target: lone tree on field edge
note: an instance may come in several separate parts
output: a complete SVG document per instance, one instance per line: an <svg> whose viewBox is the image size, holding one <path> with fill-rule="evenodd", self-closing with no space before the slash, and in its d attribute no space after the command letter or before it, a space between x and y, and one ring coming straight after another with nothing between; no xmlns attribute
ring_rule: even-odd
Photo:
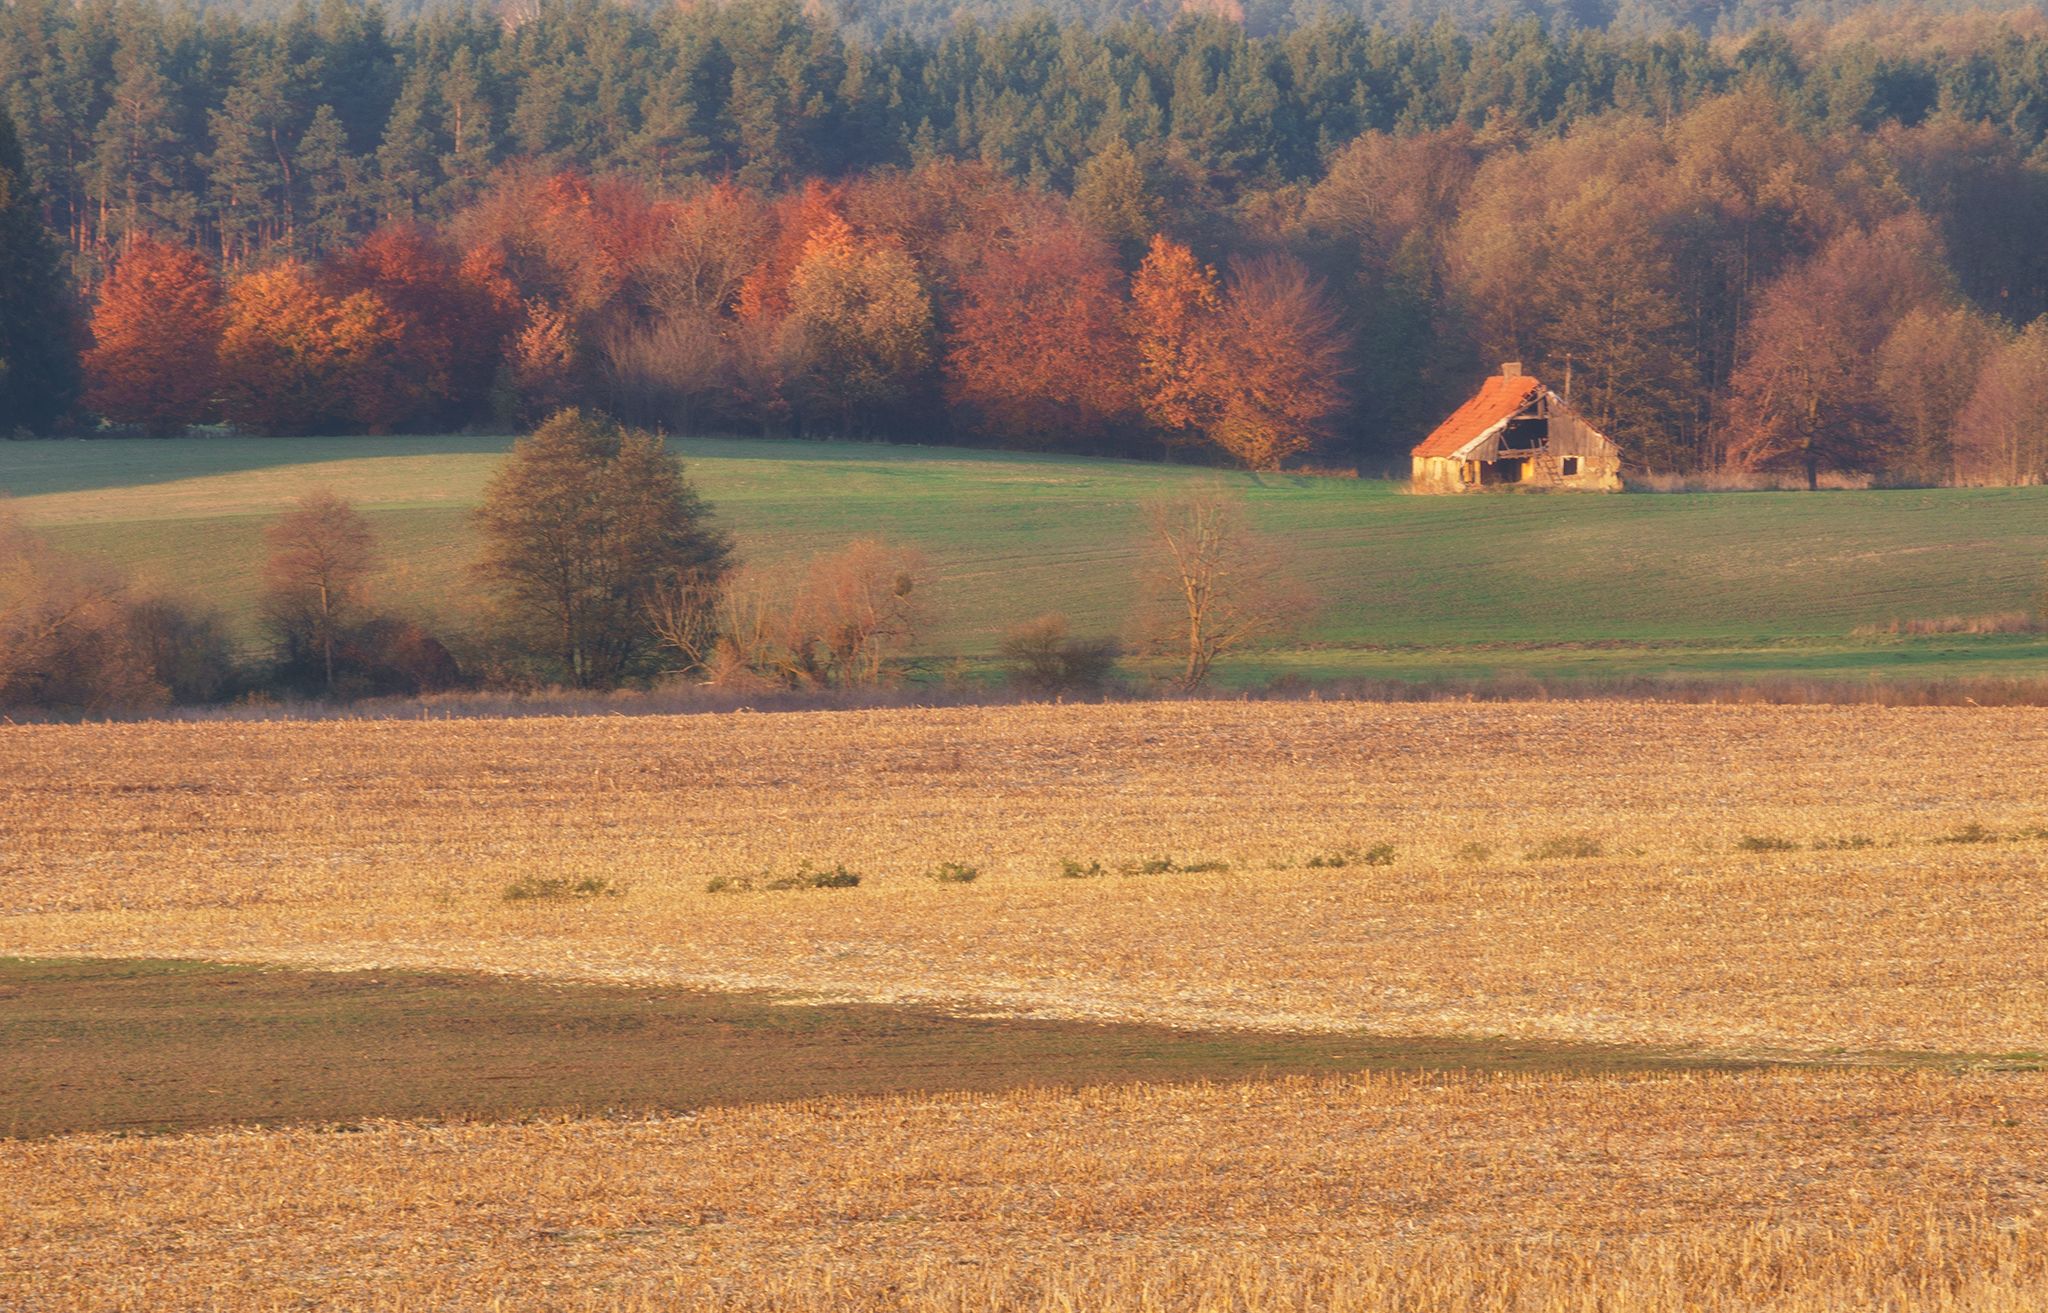
<svg viewBox="0 0 2048 1313"><path fill-rule="evenodd" d="M1146 508L1152 561L1147 598L1148 628L1156 647L1182 657L1182 669L1172 682L1179 691L1192 691L1205 683L1215 661L1226 653L1285 634L1303 622L1315 608L1311 595L1295 576L1278 550L1250 526L1239 498L1217 490L1159 501Z"/></svg>
<svg viewBox="0 0 2048 1313"><path fill-rule="evenodd" d="M377 545L369 525L352 504L329 491L319 490L301 498L264 531L269 553L265 568L264 614L288 666L318 656L324 691L335 693L335 653L338 636L366 612L366 582L377 566Z"/></svg>
<svg viewBox="0 0 2048 1313"><path fill-rule="evenodd" d="M659 599L682 583L697 585L700 597L730 569L732 553L728 538L707 526L710 511L657 436L627 430L610 420L573 409L557 413L515 446L511 458L489 483L477 517L486 544L476 572L494 590L511 637L555 666L558 675L577 688L613 687L634 672L659 644L652 620Z"/></svg>

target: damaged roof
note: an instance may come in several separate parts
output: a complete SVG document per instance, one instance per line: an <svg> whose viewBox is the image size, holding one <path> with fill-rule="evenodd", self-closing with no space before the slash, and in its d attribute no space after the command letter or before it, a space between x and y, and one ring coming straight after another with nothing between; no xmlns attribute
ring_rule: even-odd
<svg viewBox="0 0 2048 1313"><path fill-rule="evenodd" d="M1452 457L1468 444L1527 406L1543 388L1537 379L1524 375L1496 376L1487 378L1479 391L1411 451L1413 457Z"/></svg>

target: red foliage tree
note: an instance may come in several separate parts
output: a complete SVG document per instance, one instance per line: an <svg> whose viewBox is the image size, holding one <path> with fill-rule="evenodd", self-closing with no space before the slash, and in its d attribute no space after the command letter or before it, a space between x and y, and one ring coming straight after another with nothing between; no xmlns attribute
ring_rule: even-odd
<svg viewBox="0 0 2048 1313"><path fill-rule="evenodd" d="M1131 381L1137 360L1128 335L1113 254L1104 240L1073 224L1039 228L1012 250L997 250L964 278L946 359L946 393L978 427L1007 439L1042 444L1097 436L1137 410Z"/></svg>
<svg viewBox="0 0 2048 1313"><path fill-rule="evenodd" d="M592 179L576 171L541 174L513 172L455 221L455 232L467 264L481 249L495 252L490 258L524 300L541 299L576 318L581 332L592 337L639 312L645 300L644 274L663 242L669 218L668 208L654 203L639 185L620 178Z"/></svg>
<svg viewBox="0 0 2048 1313"><path fill-rule="evenodd" d="M127 249L102 287L91 320L93 344L85 357L86 405L114 423L139 425L152 434L167 434L211 418L218 375L218 357L223 321L220 289L209 262L188 248L141 237Z"/></svg>
<svg viewBox="0 0 2048 1313"><path fill-rule="evenodd" d="M398 335L394 363L394 381L410 419L457 423L478 413L487 399L496 364L507 336L508 322L494 289L466 272L430 234L410 224L384 228L330 264L325 277L331 291L343 297L358 291L373 291L389 309Z"/></svg>

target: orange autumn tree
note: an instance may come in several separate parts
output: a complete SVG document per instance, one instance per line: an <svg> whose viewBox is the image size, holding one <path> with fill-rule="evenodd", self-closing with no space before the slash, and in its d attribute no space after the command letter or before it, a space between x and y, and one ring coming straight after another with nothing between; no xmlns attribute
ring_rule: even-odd
<svg viewBox="0 0 2048 1313"><path fill-rule="evenodd" d="M788 315L782 320L780 350L790 369L793 389L811 415L836 414L839 433L860 434L877 415L909 399L927 367L933 316L930 300L914 263L898 242L859 235L840 217L830 214L812 233L788 279Z"/></svg>
<svg viewBox="0 0 2048 1313"><path fill-rule="evenodd" d="M189 248L139 237L121 257L102 288L91 319L92 346L85 356L86 406L114 423L139 425L153 435L171 434L211 417L218 372L218 354L223 320L219 285L207 260Z"/></svg>
<svg viewBox="0 0 2048 1313"><path fill-rule="evenodd" d="M407 417L403 390L396 385L395 362L401 339L399 326L382 299L370 291L334 296L303 263L291 260L241 278L230 288L220 354L224 417L246 431L286 435L353 430L385 431Z"/></svg>
<svg viewBox="0 0 2048 1313"><path fill-rule="evenodd" d="M955 314L946 362L946 390L950 400L967 411L976 427L1006 439L1040 445L1096 437L1123 420L1136 406L1130 381L1137 364L1126 329L1113 254L1104 240L1074 225L1062 224L1027 233L1014 249L994 251L963 279L962 300Z"/></svg>
<svg viewBox="0 0 2048 1313"><path fill-rule="evenodd" d="M1186 246L1158 237L1132 281L1132 334L1137 348L1139 393L1147 417L1165 431L1168 443L1212 442L1252 469L1273 469L1323 442L1343 405L1344 339L1339 319L1323 288L1297 260L1274 256L1235 268L1226 297L1213 270L1197 261Z"/></svg>
<svg viewBox="0 0 2048 1313"><path fill-rule="evenodd" d="M1217 417L1216 398L1221 390L1217 374L1216 333L1222 298L1214 270L1198 261L1187 246L1156 235L1131 284L1131 334L1137 355L1139 397L1146 416L1166 433L1168 443L1191 444L1201 441Z"/></svg>

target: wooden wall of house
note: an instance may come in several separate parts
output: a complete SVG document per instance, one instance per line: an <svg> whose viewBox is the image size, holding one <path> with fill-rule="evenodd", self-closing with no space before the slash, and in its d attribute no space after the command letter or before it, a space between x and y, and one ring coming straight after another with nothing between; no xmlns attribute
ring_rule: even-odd
<svg viewBox="0 0 2048 1313"><path fill-rule="evenodd" d="M1580 469L1578 475L1542 480L1555 486L1578 489L1619 490L1621 486L1619 451L1612 443L1576 415L1554 407L1549 419L1549 448L1552 460L1560 469L1564 456L1580 457Z"/></svg>

